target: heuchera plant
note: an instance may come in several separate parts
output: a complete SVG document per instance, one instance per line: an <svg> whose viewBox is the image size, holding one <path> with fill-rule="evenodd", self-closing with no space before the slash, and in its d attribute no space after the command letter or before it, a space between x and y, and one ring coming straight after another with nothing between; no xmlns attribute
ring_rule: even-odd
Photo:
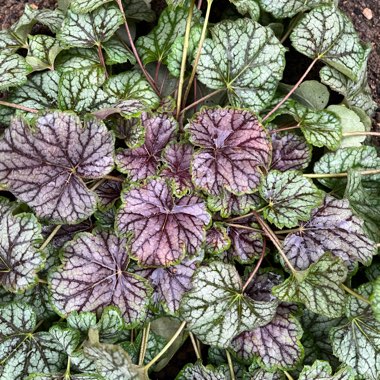
<svg viewBox="0 0 380 380"><path fill-rule="evenodd" d="M380 159L376 148L368 144L372 135L370 117L375 108L365 77L369 48L358 39L352 24L332 0L232 0L223 10L211 0L171 0L159 16L154 13L146 0L61 0L57 10L41 10L27 5L23 16L10 29L0 32L0 122L3 127L0 148L0 380L94 379L101 380L157 379L258 380L376 380L380 379L380 262L375 256L380 246ZM296 84L289 85L288 72L298 73L295 60L309 65Z"/></svg>

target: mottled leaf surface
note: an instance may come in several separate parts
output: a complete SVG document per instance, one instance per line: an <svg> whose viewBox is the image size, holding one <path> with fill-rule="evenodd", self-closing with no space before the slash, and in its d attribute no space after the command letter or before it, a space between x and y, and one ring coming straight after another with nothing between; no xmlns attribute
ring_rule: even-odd
<svg viewBox="0 0 380 380"><path fill-rule="evenodd" d="M205 109L196 115L187 127L190 134L190 141L201 148L194 156L191 166L194 185L214 196L219 195L224 189L238 195L245 193L253 193L257 188L262 173L260 166L266 167L269 165L271 146L266 132L257 119L251 112L229 108L218 108L214 109Z"/></svg>
<svg viewBox="0 0 380 380"><path fill-rule="evenodd" d="M136 60L132 52L126 43L117 37L116 34L107 41L103 43L103 48L105 52L105 63L108 65L120 64L128 62L135 65Z"/></svg>
<svg viewBox="0 0 380 380"><path fill-rule="evenodd" d="M351 368L347 367L340 370L336 373L332 375L332 369L329 363L324 361L317 360L312 366L305 366L299 376L299 380L355 380L354 372Z"/></svg>
<svg viewBox="0 0 380 380"><path fill-rule="evenodd" d="M96 188L95 193L97 194L98 202L100 209L108 209L113 206L117 199L119 199L122 188L121 182L112 180L105 180L101 185Z"/></svg>
<svg viewBox="0 0 380 380"><path fill-rule="evenodd" d="M346 300L345 292L338 286L346 279L347 273L347 269L343 262L338 258L333 258L330 254L326 254L320 258L318 262L311 264L307 270L297 272L291 276L281 284L273 288L273 294L281 300L287 302L292 302L303 303L310 310L316 313L330 317L338 317L343 314Z"/></svg>
<svg viewBox="0 0 380 380"><path fill-rule="evenodd" d="M261 7L267 12L272 13L275 18L283 18L292 17L298 13L307 11L321 4L334 2L331 0L281 0L274 2L270 0L259 0Z"/></svg>
<svg viewBox="0 0 380 380"><path fill-rule="evenodd" d="M129 260L126 245L126 240L106 232L97 232L93 235L88 233L77 234L75 238L64 246L62 259L63 265L50 274L49 279L52 300L60 314L65 315L73 311L95 311L99 313L107 306L114 305L120 308L124 318L128 324L134 324L144 319L148 302L152 291L147 282L142 278L127 271Z"/></svg>
<svg viewBox="0 0 380 380"><path fill-rule="evenodd" d="M4 91L11 87L19 86L27 81L27 75L33 70L26 62L24 58L16 54L10 55L0 52L0 72L2 73L0 79L0 91Z"/></svg>
<svg viewBox="0 0 380 380"><path fill-rule="evenodd" d="M72 0L70 3L70 8L73 12L78 13L87 13L92 11L104 4L111 1L112 0Z"/></svg>
<svg viewBox="0 0 380 380"><path fill-rule="evenodd" d="M258 3L259 2L247 0L230 0L231 3L234 4L237 10L241 15L245 16L249 15L252 20L257 21L258 21L260 14L260 7Z"/></svg>
<svg viewBox="0 0 380 380"><path fill-rule="evenodd" d="M279 228L286 227L290 228L298 225L300 221L309 219L312 209L320 204L322 200L322 192L308 179L303 176L300 172L289 170L285 172L281 172L273 169L263 180L259 189L261 195L268 203L267 207L263 210L264 217Z"/></svg>
<svg viewBox="0 0 380 380"><path fill-rule="evenodd" d="M269 103L273 96L283 71L285 63L284 56L285 50L279 42L270 28L262 26L254 21L245 19L226 20L219 23L211 29L212 38L205 40L197 69L199 81L211 89L223 89L227 90L230 105L248 107L256 112L260 111Z"/></svg>
<svg viewBox="0 0 380 380"><path fill-rule="evenodd" d="M87 188L83 182L82 178L97 179L109 173L113 167L113 154L114 138L102 123L89 119L83 127L79 119L74 115L62 113L51 113L39 118L36 126L33 130L21 120L14 120L10 127L6 130L0 142L0 152L4 157L0 165L0 180L13 194L33 208L38 216L42 218L47 218L56 223L76 223L88 217L95 211L96 201L94 193Z"/></svg>
<svg viewBox="0 0 380 380"><path fill-rule="evenodd" d="M380 322L380 276L374 281L373 285L373 289L372 293L370 297L371 304L373 312L377 321Z"/></svg>
<svg viewBox="0 0 380 380"><path fill-rule="evenodd" d="M286 236L283 246L285 253L295 268L303 270L308 268L313 263L317 261L326 252L330 252L334 255L339 257L348 264L358 261L366 265L369 265L375 252L375 248L374 244L366 235L363 230L363 221L353 215L348 201L336 199L327 195L322 206L313 210L309 221L301 224L301 231Z"/></svg>
<svg viewBox="0 0 380 380"><path fill-rule="evenodd" d="M221 224L216 222L213 227L207 230L206 235L206 240L205 247L206 251L212 254L219 254L227 250L231 246L231 241L228 235L227 228Z"/></svg>
<svg viewBox="0 0 380 380"><path fill-rule="evenodd" d="M215 261L206 266L202 267L195 272L193 279L193 289L184 296L181 303L180 312L181 317L186 321L189 329L204 343L219 347L228 347L232 339L237 335L243 331L252 329L266 324L272 320L276 309L277 301L256 301L242 294L242 281L236 269L231 265Z"/></svg>
<svg viewBox="0 0 380 380"><path fill-rule="evenodd" d="M225 380L226 378L226 373L228 370L224 367L214 368L210 365L206 366L200 363L194 364L189 364L184 367L176 377L175 379L178 380Z"/></svg>

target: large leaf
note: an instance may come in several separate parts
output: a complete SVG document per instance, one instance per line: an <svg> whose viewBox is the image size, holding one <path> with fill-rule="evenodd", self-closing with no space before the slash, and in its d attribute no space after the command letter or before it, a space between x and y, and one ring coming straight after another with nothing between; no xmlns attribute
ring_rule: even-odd
<svg viewBox="0 0 380 380"><path fill-rule="evenodd" d="M305 366L299 376L299 380L355 380L354 372L351 368L347 367L340 370L336 373L332 375L332 370L330 364L327 362L317 360L312 366Z"/></svg>
<svg viewBox="0 0 380 380"><path fill-rule="evenodd" d="M309 221L301 224L300 231L289 235L286 237L283 245L284 251L287 256L296 269L306 270L310 265L318 260L327 251L339 257L348 264L358 261L366 265L371 263L372 257L375 252L375 245L366 235L363 230L363 221L353 215L347 200L339 200L327 195L322 206L313 210Z"/></svg>
<svg viewBox="0 0 380 380"><path fill-rule="evenodd" d="M59 344L52 335L47 332L34 332L37 326L36 316L31 306L23 303L12 303L0 306L0 362L2 367L0 367L2 379L23 380L30 374L34 372L56 372L63 368L65 356Z"/></svg>
<svg viewBox="0 0 380 380"><path fill-rule="evenodd" d="M61 113L51 113L39 118L36 126L33 130L21 120L15 120L5 132L0 142L0 152L3 157L0 166L0 180L13 194L33 208L38 216L42 218L48 218L55 223L76 223L88 217L95 211L96 201L94 193L86 188L82 178L94 179L100 178L111 171L113 167L113 152L114 140L113 136L102 123L90 119L83 128L78 117L73 115Z"/></svg>
<svg viewBox="0 0 380 380"><path fill-rule="evenodd" d="M187 127L190 134L190 141L201 148L194 156L191 167L194 184L211 195L219 195L223 190L227 190L238 195L254 192L257 188L262 172L260 165L265 167L269 165L271 146L266 132L254 115L250 112L231 108L218 108L214 109L206 109L196 114Z"/></svg>
<svg viewBox="0 0 380 380"><path fill-rule="evenodd" d="M270 28L262 26L254 21L245 19L239 19L234 21L226 20L216 25L211 31L213 39L205 39L197 70L199 80L211 89L223 89L227 90L229 100L232 105L248 107L257 112L263 109L271 100L281 77L285 64L284 54L285 50L279 42Z"/></svg>
<svg viewBox="0 0 380 380"><path fill-rule="evenodd" d="M310 219L311 210L320 204L322 200L322 193L312 182L297 171L289 170L285 172L281 172L273 169L262 181L260 188L260 194L268 203L267 207L263 210L264 217L281 229L285 226L290 228L298 225L300 221L304 221Z"/></svg>
<svg viewBox="0 0 380 380"><path fill-rule="evenodd" d="M169 185L161 180L152 180L142 187L132 189L122 195L123 204L117 215L116 227L120 233L125 234L132 231L131 252L142 265L166 266L181 259L185 253L192 255L198 252L205 238L204 227L208 225L211 219L202 200L195 196L187 196L177 199L172 196Z"/></svg>
<svg viewBox="0 0 380 380"><path fill-rule="evenodd" d="M0 52L0 72L2 73L0 79L0 91L4 91L11 87L19 86L23 84L27 81L27 75L33 70L26 62L24 58L16 54L10 55Z"/></svg>
<svg viewBox="0 0 380 380"><path fill-rule="evenodd" d="M330 338L332 342L334 353L344 364L353 368L361 378L372 380L377 380L380 375L380 322L375 319L370 305L350 295L346 308L346 319L343 324L331 330L330 334ZM370 283L362 285L356 291L367 299L372 292L373 287Z"/></svg>
<svg viewBox="0 0 380 380"><path fill-rule="evenodd" d="M129 260L126 245L126 239L118 238L109 232L97 232L93 235L88 233L80 233L71 241L64 246L62 253L63 265L49 275L49 283L52 301L60 314L65 315L73 311L95 311L99 313L107 306L114 305L120 308L124 318L128 324L136 324L145 318L152 289L144 279L127 271Z"/></svg>
<svg viewBox="0 0 380 380"><path fill-rule="evenodd" d="M141 180L153 175L156 174L160 158L161 152L174 136L177 128L177 122L171 117L166 114L162 114L151 116L144 114L142 117L142 123L145 129L145 141L143 146L133 149L129 149L119 150L116 156L116 162L119 171L126 174L134 181Z"/></svg>
<svg viewBox="0 0 380 380"><path fill-rule="evenodd" d="M71 47L91 47L95 45L99 45L103 42L109 40L123 22L123 16L116 5L105 5L88 14L77 14L70 10L67 12L66 17L63 23L60 31L57 36L61 42Z"/></svg>
<svg viewBox="0 0 380 380"><path fill-rule="evenodd" d="M311 264L307 270L293 273L285 282L273 288L273 294L283 301L302 303L310 310L316 313L330 317L338 317L343 314L346 300L345 292L340 288L340 284L345 281L347 274L347 269L343 262L338 258L333 258L330 254L326 254L320 258L318 262Z"/></svg>
<svg viewBox="0 0 380 380"><path fill-rule="evenodd" d="M314 9L301 19L295 28L290 37L293 46L300 52L313 59L320 59L349 77L354 80L356 80L369 53L369 49L362 45L350 19L333 5L323 5Z"/></svg>
<svg viewBox="0 0 380 380"><path fill-rule="evenodd" d="M265 325L273 319L277 304L276 300L266 301L256 301L242 294L242 281L236 269L231 265L220 262L213 262L206 266L202 267L196 271L193 280L193 289L183 297L180 309L180 315L187 323L188 328L204 343L219 347L228 347L232 339L243 331Z"/></svg>
<svg viewBox="0 0 380 380"><path fill-rule="evenodd" d="M10 213L8 213L0 219L0 283L7 291L18 292L23 291L33 286L38 280L36 273L40 270L44 262L44 256L37 248L42 239L41 228L34 216L30 214L21 214L14 216Z"/></svg>

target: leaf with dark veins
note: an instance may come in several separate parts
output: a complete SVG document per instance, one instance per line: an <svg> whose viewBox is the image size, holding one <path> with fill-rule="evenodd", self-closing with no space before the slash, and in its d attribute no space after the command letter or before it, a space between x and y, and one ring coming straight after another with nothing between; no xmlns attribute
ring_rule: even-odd
<svg viewBox="0 0 380 380"><path fill-rule="evenodd" d="M119 171L128 175L132 181L135 181L144 179L155 174L157 170L161 152L174 136L177 126L176 121L171 117L165 114L150 116L147 114L142 115L142 123L145 128L145 141L142 146L134 149L125 149L117 151L116 160L117 166Z"/></svg>
<svg viewBox="0 0 380 380"><path fill-rule="evenodd" d="M271 146L267 133L252 112L230 108L217 108L215 109L205 109L195 115L187 127L190 134L190 141L201 148L194 156L191 166L192 175L195 186L214 196L219 195L222 191L227 190L237 195L252 193L257 189L262 173L261 166L268 167L270 158Z"/></svg>
<svg viewBox="0 0 380 380"><path fill-rule="evenodd" d="M133 233L131 244L131 252L138 260L141 265L150 266L166 266L178 261L186 254L193 255L198 252L205 238L204 228L208 225L211 219L202 200L195 196L187 196L177 199L173 197L169 185L163 180L152 180L142 187L132 189L122 195L123 204L119 210L116 220L116 227L120 234Z"/></svg>
<svg viewBox="0 0 380 380"><path fill-rule="evenodd" d="M73 311L95 311L100 314L105 307L112 305L116 306L120 309L127 324L134 325L145 318L147 306L152 292L150 285L141 277L128 272L129 256L127 252L127 241L123 238L119 238L107 232L97 232L93 235L88 233L80 233L71 241L64 246L62 260L64 264L51 273L48 279L52 301L61 315L66 315Z"/></svg>
<svg viewBox="0 0 380 380"><path fill-rule="evenodd" d="M36 127L32 129L20 119L14 120L10 127L6 130L0 142L0 153L3 158L0 164L0 180L14 195L34 209L38 217L48 219L53 223L74 224L89 217L96 209L96 198L94 193L87 188L82 179L94 179L101 178L112 170L113 162L114 137L100 121L88 120L83 128L78 117L65 113L51 113L39 118Z"/></svg>
<svg viewBox="0 0 380 380"><path fill-rule="evenodd" d="M121 182L112 180L105 180L101 185L96 188L95 192L97 195L99 207L101 209L107 210L113 206L117 199L119 199L122 188Z"/></svg>
<svg viewBox="0 0 380 380"><path fill-rule="evenodd" d="M355 374L353 370L349 367L344 367L334 374L332 374L332 369L329 363L321 360L316 360L312 366L304 366L299 376L299 380L355 380Z"/></svg>
<svg viewBox="0 0 380 380"><path fill-rule="evenodd" d="M363 221L357 217L353 215L347 200L339 200L327 195L322 206L312 211L311 218L308 222L301 224L300 231L289 235L285 239L283 246L285 253L295 268L303 270L308 268L311 264L317 261L327 251L341 258L348 264L358 261L365 265L369 265L372 260L372 256L376 253L375 244L366 235L363 230Z"/></svg>
<svg viewBox="0 0 380 380"><path fill-rule="evenodd" d="M208 229L206 233L206 240L205 247L206 251L212 254L216 254L216 255L228 250L231 244L231 241L229 237L227 232L227 228L222 225L221 223L215 222L212 228Z"/></svg>

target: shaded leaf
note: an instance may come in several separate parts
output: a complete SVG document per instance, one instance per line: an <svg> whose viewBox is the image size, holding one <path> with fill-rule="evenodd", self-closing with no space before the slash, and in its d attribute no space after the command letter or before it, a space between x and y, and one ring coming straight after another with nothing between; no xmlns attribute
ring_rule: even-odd
<svg viewBox="0 0 380 380"><path fill-rule="evenodd" d="M150 0L122 0L124 7L124 11L126 18L139 21L144 21L151 22L155 20L155 12L151 9Z"/></svg>
<svg viewBox="0 0 380 380"><path fill-rule="evenodd" d="M339 200L327 195L322 206L313 210L309 221L301 224L299 232L289 234L285 239L283 245L284 251L287 256L296 269L306 270L312 263L317 261L327 251L340 258L348 265L351 263L358 261L365 265L369 265L375 252L375 248L374 244L366 235L363 230L363 221L353 215L347 200Z"/></svg>
<svg viewBox="0 0 380 380"><path fill-rule="evenodd" d="M333 258L330 254L326 254L320 258L318 262L311 264L307 270L295 272L283 283L273 288L272 293L282 301L302 303L310 310L318 314L324 315L328 317L338 317L343 314L346 300L345 292L340 288L340 284L345 281L347 274L347 268L339 258Z"/></svg>
<svg viewBox="0 0 380 380"><path fill-rule="evenodd" d="M97 194L99 209L108 209L113 206L113 205L120 197L122 186L121 182L117 181L109 180L105 180L101 185L96 188L95 193Z"/></svg>
<svg viewBox="0 0 380 380"><path fill-rule="evenodd" d="M19 86L23 84L27 81L27 75L33 70L26 62L24 58L16 54L8 55L0 51L0 72L2 73L0 79L0 91L6 90L11 87Z"/></svg>
<svg viewBox="0 0 380 380"><path fill-rule="evenodd" d="M318 360L311 366L305 366L299 376L299 380L355 380L354 371L350 368L345 367L334 374L332 374L332 368L328 362Z"/></svg>
<svg viewBox="0 0 380 380"><path fill-rule="evenodd" d="M39 118L34 131L21 120L15 120L5 132L0 142L0 151L4 158L0 165L0 180L13 194L33 208L38 216L42 218L48 218L55 223L76 223L87 218L95 211L96 203L95 193L87 189L81 178L97 179L107 174L113 169L113 152L114 138L102 123L88 120L83 128L77 116L61 113L51 113Z"/></svg>
<svg viewBox="0 0 380 380"><path fill-rule="evenodd" d="M304 106L311 110L318 111L323 110L328 104L330 95L329 91L326 86L315 80L308 80L301 83L299 87L295 90L291 97ZM289 91L292 86L290 85L281 85Z"/></svg>
<svg viewBox="0 0 380 380"><path fill-rule="evenodd" d="M132 325L137 323L145 318L147 305L152 291L146 280L140 277L128 272L129 257L127 253L126 240L106 232L97 232L93 235L86 233L77 234L75 238L64 246L62 253L62 259L63 265L49 275L49 285L51 292L51 299L60 314L66 315L72 311L95 311L99 313L107 306L114 305L120 309L126 322Z"/></svg>
<svg viewBox="0 0 380 380"><path fill-rule="evenodd" d="M194 255L199 249L205 238L204 227L210 223L210 217L202 200L195 196L186 196L180 199L173 198L168 184L160 180L153 180L141 187L132 189L122 195L123 204L117 215L116 226L117 230L123 234L130 232L134 234L131 243L131 252L142 265L168 265L179 260L184 256L185 252L189 255Z"/></svg>
<svg viewBox="0 0 380 380"><path fill-rule="evenodd" d="M272 170L268 174L262 181L259 190L262 197L268 202L268 206L263 211L263 216L272 223L281 228L285 226L290 228L298 225L300 221L309 219L312 209L320 204L322 200L322 192L314 185L312 181L306 178L300 173L296 171L290 170L283 172Z"/></svg>
<svg viewBox="0 0 380 380"><path fill-rule="evenodd" d="M14 53L23 46L26 41L23 41L18 38L18 36L13 34L11 30L1 30L0 33L0 48L1 52L5 55L10 55Z"/></svg>
<svg viewBox="0 0 380 380"><path fill-rule="evenodd" d="M132 64L136 64L136 60L132 52L126 43L122 42L118 37L114 36L104 43L103 46L106 56L105 63L108 65L119 64L129 62Z"/></svg>
<svg viewBox="0 0 380 380"><path fill-rule="evenodd" d="M242 294L242 281L236 269L230 265L215 261L206 266L199 268L195 273L193 279L193 289L183 297L180 309L180 315L187 323L188 328L204 343L223 348L228 347L232 339L243 331L265 325L272 320L277 305L277 301L256 301Z"/></svg>
<svg viewBox="0 0 380 380"><path fill-rule="evenodd" d="M256 112L260 111L269 103L273 96L283 71L285 63L284 56L285 50L279 42L270 28L262 26L254 21L245 19L222 21L211 29L212 39L205 40L197 69L198 80L211 89L226 89L230 104L234 106L248 107Z"/></svg>
<svg viewBox="0 0 380 380"><path fill-rule="evenodd" d="M373 312L378 322L380 322L380 276L374 281L373 286L373 290L370 297L370 300Z"/></svg>
<svg viewBox="0 0 380 380"><path fill-rule="evenodd" d="M266 132L257 119L251 112L229 108L218 108L214 109L204 109L193 118L187 128L190 134L190 141L201 148L194 156L191 166L194 185L214 196L219 195L223 190L227 190L238 195L253 192L257 189L262 172L260 166L268 167L269 163L271 146Z"/></svg>
<svg viewBox="0 0 380 380"><path fill-rule="evenodd" d="M252 20L257 21L258 21L260 14L260 8L258 3L254 0L255 1L243 0L230 0L231 3L234 4L237 10L241 15L246 16L244 15L249 15Z"/></svg>

